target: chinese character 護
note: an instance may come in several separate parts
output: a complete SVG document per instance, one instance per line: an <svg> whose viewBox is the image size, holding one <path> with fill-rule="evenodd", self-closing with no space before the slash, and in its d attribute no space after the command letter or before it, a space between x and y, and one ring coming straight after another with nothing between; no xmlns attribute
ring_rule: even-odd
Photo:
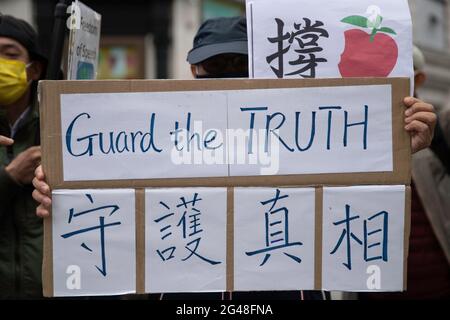
<svg viewBox="0 0 450 320"><path fill-rule="evenodd" d="M201 240L201 235L204 230L201 227L201 222L200 218L202 213L196 206L202 199L200 198L198 193L195 193L190 201L187 201L185 197L179 197L180 203L177 204L175 210L171 210L170 206L160 200L160 205L167 211L162 215L153 221L156 223L166 223L160 228L161 240L166 241L166 238L173 237L173 228L171 221L175 218L176 225L175 226L181 228L181 237L186 242L185 247L189 254L180 260L185 261L194 256L212 265L220 264L221 262L206 258L206 257L199 253L199 248ZM176 246L170 245L161 250L159 248L157 252L160 258L164 261L170 260L175 257Z"/></svg>

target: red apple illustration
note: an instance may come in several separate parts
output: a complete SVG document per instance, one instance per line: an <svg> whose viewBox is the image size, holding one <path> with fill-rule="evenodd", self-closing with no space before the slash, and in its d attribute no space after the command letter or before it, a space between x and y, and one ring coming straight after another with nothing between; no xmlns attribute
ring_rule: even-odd
<svg viewBox="0 0 450 320"><path fill-rule="evenodd" d="M369 33L360 29L351 29L344 32L345 40L345 47L338 65L339 70L342 77L386 77L391 73L395 66L398 58L398 48L394 39L389 34L396 35L395 31L390 28L384 27L380 27L382 19L381 15L377 17L376 21L371 22L367 18L360 16L350 16L340 21L360 27L373 29Z"/></svg>

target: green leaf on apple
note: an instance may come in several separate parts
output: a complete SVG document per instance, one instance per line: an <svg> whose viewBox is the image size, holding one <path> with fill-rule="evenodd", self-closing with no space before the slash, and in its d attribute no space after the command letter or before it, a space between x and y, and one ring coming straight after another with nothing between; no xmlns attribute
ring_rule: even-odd
<svg viewBox="0 0 450 320"><path fill-rule="evenodd" d="M378 30L378 31L387 33L391 34L396 35L396 32L392 29L387 27L383 27L379 29Z"/></svg>
<svg viewBox="0 0 450 320"><path fill-rule="evenodd" d="M376 34L378 30L375 28L373 28L370 36L370 42L373 42Z"/></svg>
<svg viewBox="0 0 450 320"><path fill-rule="evenodd" d="M372 21L368 19L367 23L367 27L372 28L378 29L381 25L382 20L383 20L382 16L378 15L374 21Z"/></svg>
<svg viewBox="0 0 450 320"><path fill-rule="evenodd" d="M341 22L347 23L352 25L361 27L366 28L368 27L368 20L366 17L355 15L351 16L349 16L341 20Z"/></svg>

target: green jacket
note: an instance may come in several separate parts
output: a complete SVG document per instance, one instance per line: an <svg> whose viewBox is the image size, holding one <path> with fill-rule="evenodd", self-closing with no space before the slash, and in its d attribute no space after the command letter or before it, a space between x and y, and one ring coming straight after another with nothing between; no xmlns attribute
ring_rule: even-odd
<svg viewBox="0 0 450 320"><path fill-rule="evenodd" d="M35 215L37 203L32 198L33 185L21 186L14 182L5 171L5 167L20 153L30 147L39 144L39 117L37 105L26 115L14 138L15 142L13 146L7 147L0 147L0 298L35 298L42 297L42 283L41 278L43 247L43 221ZM3 110L0 110L0 135L10 136L10 129Z"/></svg>

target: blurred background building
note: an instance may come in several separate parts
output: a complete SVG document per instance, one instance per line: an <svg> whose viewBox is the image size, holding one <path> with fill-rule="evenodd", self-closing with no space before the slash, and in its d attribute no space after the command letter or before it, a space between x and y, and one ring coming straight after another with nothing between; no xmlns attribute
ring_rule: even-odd
<svg viewBox="0 0 450 320"><path fill-rule="evenodd" d="M186 54L192 45L192 40L198 28L203 21L211 17L224 16L245 15L245 0L83 0L85 4L102 14L102 36L99 66L99 78L165 78L190 79L191 75L186 59ZM421 97L439 107L450 106L450 26L448 20L450 13L450 0L409 0L413 22L414 41L425 54L427 79L425 86L419 92ZM49 49L53 22L53 11L57 0L0 0L0 11L5 14L11 14L25 19L38 29L45 49Z"/></svg>
<svg viewBox="0 0 450 320"><path fill-rule="evenodd" d="M438 108L446 107L450 107L450 26L449 22L450 10L450 0L409 0L413 24L413 31L414 43L421 49L425 56L426 63L425 70L427 77L425 84L419 91L419 96L426 101L431 103Z"/></svg>
<svg viewBox="0 0 450 320"><path fill-rule="evenodd" d="M231 16L245 14L245 0L238 1L234 0L85 0L81 1L102 15L101 38L101 47L99 59L99 79L168 78L187 79L191 78L190 70L186 60L187 51L191 49L193 37L201 23L208 18L219 16ZM0 12L24 19L33 25L39 32L43 49L48 52L50 48L54 11L55 6L59 0L0 0Z"/></svg>

